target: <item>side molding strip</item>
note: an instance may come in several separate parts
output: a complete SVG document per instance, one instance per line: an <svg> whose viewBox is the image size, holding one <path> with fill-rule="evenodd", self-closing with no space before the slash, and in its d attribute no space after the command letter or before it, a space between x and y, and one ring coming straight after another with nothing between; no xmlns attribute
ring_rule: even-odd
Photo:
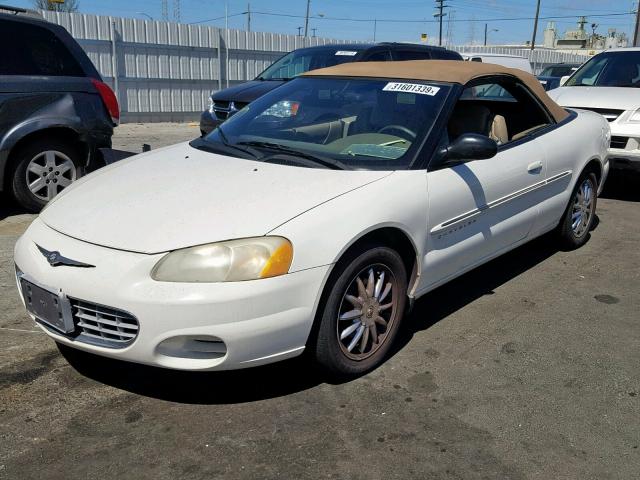
<svg viewBox="0 0 640 480"><path fill-rule="evenodd" d="M434 235L464 222L468 221L481 214L485 211L491 209L509 202L526 194L555 182L572 174L572 170L568 170L555 175L545 180L536 183L530 186L495 200L475 209L440 224L431 229L430 233Z"/></svg>

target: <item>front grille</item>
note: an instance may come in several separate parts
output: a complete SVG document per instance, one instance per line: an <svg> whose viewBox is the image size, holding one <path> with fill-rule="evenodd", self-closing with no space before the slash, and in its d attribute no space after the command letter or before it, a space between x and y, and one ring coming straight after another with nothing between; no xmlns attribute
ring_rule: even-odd
<svg viewBox="0 0 640 480"><path fill-rule="evenodd" d="M214 100L213 111L217 119L221 120L225 120L246 106L249 102L240 102L226 101Z"/></svg>
<svg viewBox="0 0 640 480"><path fill-rule="evenodd" d="M214 107L219 109L228 110L230 102L228 101L226 101L214 100Z"/></svg>
<svg viewBox="0 0 640 480"><path fill-rule="evenodd" d="M612 136L611 138L610 147L613 148L621 149L625 149L629 140L628 137L616 136Z"/></svg>
<svg viewBox="0 0 640 480"><path fill-rule="evenodd" d="M612 122L616 120L625 110L609 109L596 108L584 107L567 107L570 108L575 108L592 111L601 115L607 119L607 121Z"/></svg>
<svg viewBox="0 0 640 480"><path fill-rule="evenodd" d="M76 327L77 340L102 346L114 348L123 348L133 342L139 332L139 325L137 319L129 313L109 307L76 299L70 298L74 323Z"/></svg>

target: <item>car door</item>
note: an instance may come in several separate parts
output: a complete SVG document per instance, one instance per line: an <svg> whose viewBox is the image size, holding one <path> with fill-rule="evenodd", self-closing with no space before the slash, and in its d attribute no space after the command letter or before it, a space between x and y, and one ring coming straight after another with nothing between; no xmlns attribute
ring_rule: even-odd
<svg viewBox="0 0 640 480"><path fill-rule="evenodd" d="M496 157L432 169L427 174L428 199L426 252L423 264L423 288L444 281L504 251L526 239L536 220L544 194L546 160L543 148L534 133L545 127L526 128L529 124L551 121L547 112L534 102L521 101L495 83L475 85L465 90L455 108L445 135L449 137L467 133L485 134L501 142ZM497 122L512 128L512 132L494 132ZM475 123L469 118L486 115L486 109L490 109L489 118ZM454 133L456 114L463 122ZM494 92L496 96L493 100L482 96L485 92Z"/></svg>

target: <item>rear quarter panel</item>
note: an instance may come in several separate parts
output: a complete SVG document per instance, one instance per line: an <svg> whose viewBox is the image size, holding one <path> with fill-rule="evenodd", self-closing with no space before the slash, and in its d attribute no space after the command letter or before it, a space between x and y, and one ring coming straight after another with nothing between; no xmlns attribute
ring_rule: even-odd
<svg viewBox="0 0 640 480"><path fill-rule="evenodd" d="M610 130L607 121L601 116L595 113L586 111L576 111L576 116L538 138L547 159L547 178L551 179L565 172L572 172L564 179L551 183L549 187L551 191L542 209L543 214L538 225L540 233L556 226L563 213L569 200L570 195L580 175L588 163L593 160L597 160L600 164L602 172L606 172L607 153L610 140Z"/></svg>
<svg viewBox="0 0 640 480"><path fill-rule="evenodd" d="M20 140L31 134L53 128L66 128L75 133L87 155L86 161L89 162L97 147L111 147L111 137L113 133L113 127L100 98L98 94L93 92L88 78L58 78L54 79L26 77L21 78L13 77L0 77L0 191L5 183L4 178L12 150Z"/></svg>

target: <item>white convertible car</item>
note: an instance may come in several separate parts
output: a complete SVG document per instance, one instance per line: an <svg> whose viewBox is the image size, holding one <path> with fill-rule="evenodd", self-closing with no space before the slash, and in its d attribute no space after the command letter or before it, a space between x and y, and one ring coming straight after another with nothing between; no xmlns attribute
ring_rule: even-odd
<svg viewBox="0 0 640 480"><path fill-rule="evenodd" d="M393 63L352 63L306 73L252 103L206 137L133 157L82 178L52 201L17 242L15 256L17 283L27 310L40 327L57 342L100 355L176 369L205 370L243 368L293 357L307 349L316 362L334 374L355 375L379 365L389 350L410 302L449 280L552 229L565 247L577 248L587 241L594 218L598 191L607 174L608 122L596 113L566 111L551 101L533 75L490 64L447 61L410 61Z"/></svg>

